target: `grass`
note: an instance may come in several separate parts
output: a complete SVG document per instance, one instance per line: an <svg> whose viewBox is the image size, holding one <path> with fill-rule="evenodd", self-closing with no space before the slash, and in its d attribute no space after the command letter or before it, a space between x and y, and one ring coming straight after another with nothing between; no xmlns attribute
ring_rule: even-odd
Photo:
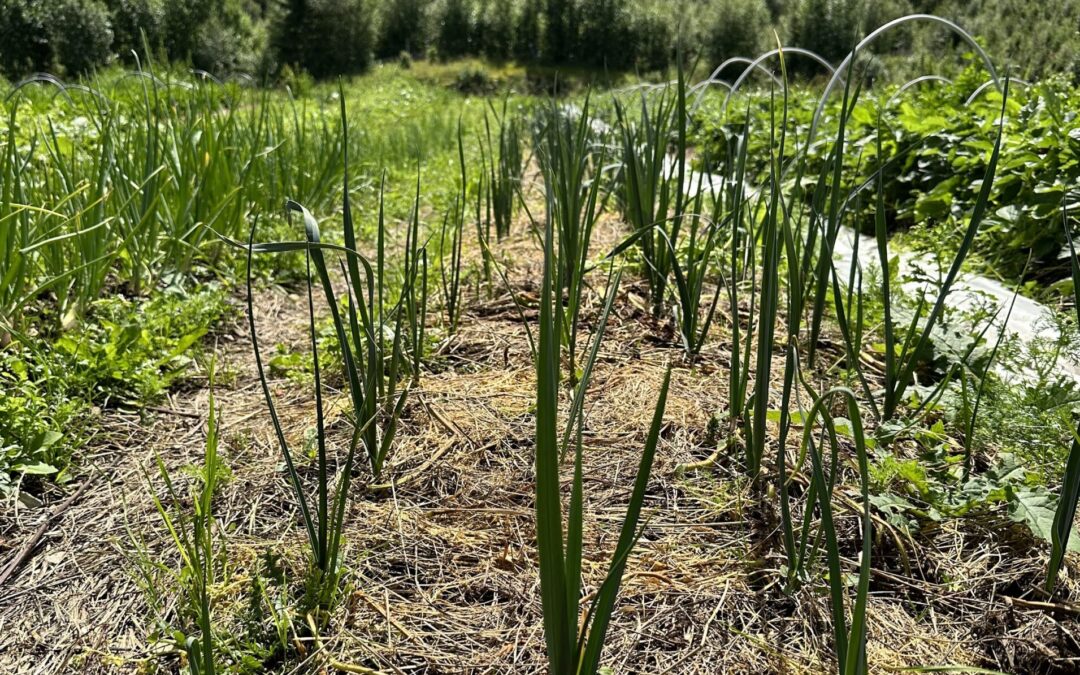
<svg viewBox="0 0 1080 675"><path fill-rule="evenodd" d="M213 675L218 672L213 621L213 604L210 589L219 579L224 553L220 536L215 536L216 523L213 512L213 500L222 477L227 471L218 454L219 437L217 415L211 384L204 455L198 478L192 485L190 495L187 500L178 493L168 469L160 457L157 458L158 473L168 493L168 506L154 494L154 504L181 558L181 569L175 576L176 581L188 596L184 619L190 620L196 633L185 635L185 631L181 631L181 645L186 653L190 675ZM189 516L184 508L185 500L193 504L193 513Z"/></svg>

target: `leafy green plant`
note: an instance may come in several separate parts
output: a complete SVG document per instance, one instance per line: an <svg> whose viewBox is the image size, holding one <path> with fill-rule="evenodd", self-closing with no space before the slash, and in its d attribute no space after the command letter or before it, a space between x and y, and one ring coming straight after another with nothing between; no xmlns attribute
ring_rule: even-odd
<svg viewBox="0 0 1080 675"><path fill-rule="evenodd" d="M150 299L103 298L90 304L85 321L58 336L33 336L14 330L10 342L0 349L0 381L6 394L0 400L0 492L16 489L7 476L46 476L63 483L69 476L68 468L92 421L91 406L140 408L151 405L171 387L184 380L202 348L206 335L233 314L225 290L215 285L190 288L175 287Z"/></svg>
<svg viewBox="0 0 1080 675"><path fill-rule="evenodd" d="M1000 88L991 84L978 98L967 104L969 80L980 84L989 77L981 59L974 60L953 84L901 91L874 83L875 94L844 102L838 95L825 103L816 128L834 132L843 119L849 151L842 154L844 184L873 188L882 172L888 231L914 240L929 239L928 248L937 252L944 245L952 255L960 244L972 205L979 195L1002 104ZM1015 281L1030 277L1058 278L1069 273L1057 258L1067 245L1060 224L1066 187L1077 181L1076 144L1071 138L1078 124L1067 112L1076 106L1077 89L1059 78L1049 78L1025 89L1012 79L1003 127L999 160L983 223L966 261L993 276ZM720 101L707 98L695 113L694 136L714 164L722 163L729 138L743 123L742 116L726 112ZM758 129L750 138L750 177L756 182L767 170L768 126L760 123L769 113L766 104L754 99L749 109ZM813 123L817 92L796 84L789 117L795 127ZM876 228L875 199L865 199L856 213L849 214L849 225L871 236ZM814 143L806 149L807 175L815 175L834 159L829 144ZM887 131L879 149L876 142L879 124ZM937 231L954 233L943 244Z"/></svg>

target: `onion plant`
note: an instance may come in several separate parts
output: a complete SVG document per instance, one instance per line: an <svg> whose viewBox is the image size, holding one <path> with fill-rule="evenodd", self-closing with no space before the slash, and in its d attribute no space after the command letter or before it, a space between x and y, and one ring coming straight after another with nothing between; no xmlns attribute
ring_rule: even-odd
<svg viewBox="0 0 1080 675"><path fill-rule="evenodd" d="M675 282L678 302L676 306L675 315L685 353L692 359L699 353L709 333L719 301L722 284L716 283L711 300L704 296L705 282L714 271L715 255L719 248L721 232L720 211L722 203L718 195L713 194L711 184L709 191L712 205L709 214L705 213L705 190L700 187L689 204L688 212L683 218L688 222L684 258L672 247L671 266Z"/></svg>
<svg viewBox="0 0 1080 675"><path fill-rule="evenodd" d="M428 254L426 245L418 250L420 235L420 173L418 165L417 174L416 193L405 244L406 253L403 268L404 279L409 281L410 290L419 292L410 292L403 297L404 309L409 330L409 347L412 353L412 384L418 384L424 353L425 330L427 321L428 273ZM414 288L418 282L420 288Z"/></svg>
<svg viewBox="0 0 1080 675"><path fill-rule="evenodd" d="M459 323L462 306L461 289L462 255L467 196L467 179L461 130L459 119L458 136L458 152L460 185L459 191L448 210L444 212L440 234L439 256L442 303L446 316L446 329L449 334L455 333ZM486 244L481 239L481 245Z"/></svg>
<svg viewBox="0 0 1080 675"><path fill-rule="evenodd" d="M811 363L831 285L831 298L851 370L858 376L873 412L884 420L892 420L900 409L920 358L929 348L933 332L944 313L948 297L960 273L986 212L999 159L1010 81L1005 78L1002 105L995 142L989 156L981 185L961 241L944 277L929 303L921 299L912 322L898 335L893 320L895 310L891 289L892 282L885 221L882 175L887 167L881 165L875 173L878 191L875 225L878 259L881 268L880 291L886 319L883 325L885 353L884 384L881 407L872 392L858 354L862 326L858 314L859 305L852 307L852 297L858 302L858 294L851 295L851 281L856 273L858 263L856 250L849 276L849 291L845 294L842 281L833 266L833 253L842 222L861 190L874 181L856 187L850 194L843 191L841 171L845 140L845 121L857 101L858 87L849 95L851 80L846 85L837 137L827 164L832 173L826 215L815 222L820 243L814 277L814 304L811 316L808 353ZM878 130L879 146L883 132ZM927 306L929 310L924 318L923 311Z"/></svg>
<svg viewBox="0 0 1080 675"><path fill-rule="evenodd" d="M584 519L582 430L584 422L583 410L578 399L583 397L618 287L618 275L610 282L605 304L563 437L560 443L558 425L561 360L561 315L557 291L561 266L557 258L553 222L546 223L544 238L545 263L540 302L539 335L537 359L537 390L535 457L536 485L536 532L539 558L543 619L550 673L561 675L594 674L598 672L604 640L629 554L640 534L638 523L662 424L670 378L670 368L665 376L619 538L607 573L579 626ZM572 444L574 465L570 500L565 529L560 487L560 466Z"/></svg>
<svg viewBox="0 0 1080 675"><path fill-rule="evenodd" d="M796 574L814 558L814 549L823 539L826 553L835 650L840 675L861 675L868 672L865 647L866 635L866 620L873 535L869 496L869 466L866 440L858 398L849 388L834 388L819 396L813 396L814 402L805 421L802 448L811 458L812 477L801 540L800 553L791 563ZM842 398L846 403L851 438L854 442L863 508L861 515L861 549L859 571L849 629L844 609L847 586L841 564L840 546L837 538L832 505L832 497L838 476L840 446L837 421L829 410L835 398ZM822 419L830 453L828 465L813 438L817 417ZM815 500L820 518L818 536L810 536L810 521Z"/></svg>
<svg viewBox="0 0 1080 675"><path fill-rule="evenodd" d="M490 192L486 174L482 172L479 178L476 191L475 216L474 220L478 246L481 254L481 282L490 295L492 287L492 269L494 265L493 253L490 245L492 224Z"/></svg>
<svg viewBox="0 0 1080 675"><path fill-rule="evenodd" d="M462 238L465 218L464 207L460 199L456 198L444 214L440 234L440 247L439 256L442 305L445 312L446 329L449 334L455 333L459 324L462 305L461 291L462 249Z"/></svg>
<svg viewBox="0 0 1080 675"><path fill-rule="evenodd" d="M747 185L747 148L750 130L749 115L742 135L733 139L734 146L727 155L734 158L734 165L724 168L721 201L714 208L714 214L722 208L728 226L727 291L727 303L731 324L731 355L729 373L729 444L735 443L741 430L746 471L749 476L757 478L764 458L771 397L772 355L781 302L781 275L783 255L796 256L797 252L789 209L782 197L781 179L786 139L787 102L785 89L778 137L774 99L770 131L773 151L768 182L757 190L756 198L749 195ZM783 398L790 401L794 374L790 363L785 370ZM682 469L702 468L715 462L721 452L719 447L714 454L702 462L686 465ZM745 333L741 325L742 302L748 303L748 318ZM715 246L713 232L706 235L706 251ZM789 305L789 329L797 336L799 324L793 323ZM711 321L716 301L715 297L705 321ZM801 294L788 294L788 301L801 301ZM793 268L790 259L787 268L790 274ZM749 289L748 297L742 294L747 285Z"/></svg>
<svg viewBox="0 0 1080 675"><path fill-rule="evenodd" d="M356 450L362 444L373 477L380 477L393 442L410 387L400 382L411 373L415 382L418 372L418 360L409 354L405 335L415 336L414 350L422 343L421 320L427 300L425 283L417 278L423 268L418 262L427 255L418 238L418 216L415 209L408 237L402 286L387 288L390 277L385 248L386 222L381 188L374 264L358 251L348 187L348 143L343 144L343 247L322 242L318 222L305 207L291 200L287 204L288 212L302 215L306 240L299 242L254 243L255 224L250 232L248 246L248 315L253 347L263 392L291 482L298 499L312 554L311 605L325 610L336 601L341 571L340 558L345 510ZM316 449L317 479L315 500L309 499L275 409L263 366L257 336L251 286L251 255L256 252L278 253L304 250L308 267L309 325L313 357L316 418ZM351 435L344 463L339 466L336 492L331 501L332 463L328 455L328 443L314 313L313 286L321 285L341 351L345 379L353 409ZM326 251L342 254L341 272L347 285L344 315L339 305L325 256ZM341 114L343 134L348 135L347 118L342 95Z"/></svg>
<svg viewBox="0 0 1080 675"><path fill-rule="evenodd" d="M947 274L938 290L936 298L916 340L911 340L914 334L911 330L903 341L898 344L891 320L884 323L886 352L885 387L883 413L884 419L890 419L896 414L916 367L918 358L929 346L933 329L943 314L948 296L970 250L987 208L999 158L1009 89L1009 81L1006 77L1003 93L1001 113L996 139L988 161L978 196L972 207L971 214L960 245L951 263ZM882 270L882 291L887 313L890 300L888 289L890 277L888 270L888 257L884 219L883 188L879 187L878 214L875 231Z"/></svg>
<svg viewBox="0 0 1080 675"><path fill-rule="evenodd" d="M27 208L23 180L30 157L34 151L33 140L25 159L19 151L16 135L16 109L13 105L8 112L7 130L0 158L0 270L0 318L6 322L12 322L27 287L32 281L31 265L22 250L29 245L34 225L34 214Z"/></svg>
<svg viewBox="0 0 1080 675"><path fill-rule="evenodd" d="M776 137L775 110L774 105L771 132L773 140L774 155L770 172L769 195L760 228L761 249L761 286L758 313L756 364L754 370L755 383L752 398L748 403L751 413L751 421L746 426L745 456L748 475L756 478L764 456L770 398L773 344L780 305L780 296L782 241L781 229L788 224L780 205L782 160L786 143L787 93L785 87L783 114L778 143Z"/></svg>
<svg viewBox="0 0 1080 675"><path fill-rule="evenodd" d="M648 284L654 319L661 315L677 249L686 204L685 185L686 161L686 88L681 67L678 84L673 93L666 87L650 99L649 90L640 90L639 110L635 120L619 99L614 100L620 143L620 203L623 216L632 228L643 259L643 272ZM673 172L669 164L668 152L674 138Z"/></svg>
<svg viewBox="0 0 1080 675"><path fill-rule="evenodd" d="M667 86L651 99L647 90L641 90L639 111L635 119L617 98L615 106L620 142L620 171L615 182L619 189L622 214L633 229L632 236L615 250L622 251L632 242L637 244L643 259L643 271L648 283L654 318L659 318L663 310L672 277L675 283L675 319L687 356L692 359L700 350L708 334L720 296L718 283L711 302L702 303L704 283L714 263L713 256L720 242L720 203L710 182L706 191L703 180L687 183L687 121L685 73L680 62L673 94ZM705 213L705 194L712 197L710 213ZM688 229L685 243L681 238L684 228Z"/></svg>
<svg viewBox="0 0 1080 675"><path fill-rule="evenodd" d="M731 358L728 373L728 423L727 444L719 447L706 459L680 466L680 471L703 469L714 464L726 448L735 445L743 428L745 415L755 399L750 395L751 360L755 335L755 318L758 312L757 215L761 210L764 191L758 189L756 199L751 196L747 183L748 147L750 128L748 110L743 132L731 138L727 156L734 159L716 168L721 180L720 193L711 195L713 202L711 226L727 230L726 247L727 258L721 263L726 270L718 273L726 298L726 308L730 323ZM714 297L705 324L694 341L689 338L694 334L685 323L682 330L684 343L699 347L704 338L718 298ZM699 264L699 274L704 277L710 263L707 255L702 255ZM716 245L716 233L710 232L706 235L705 251ZM743 331L741 316L744 301L747 306L747 328ZM690 307L699 304L700 292L697 301L683 303ZM681 287L680 276L684 276L681 271L676 276L676 283ZM701 206L694 205L694 212L700 212Z"/></svg>
<svg viewBox="0 0 1080 675"><path fill-rule="evenodd" d="M487 219L494 224L497 240L501 240L510 233L515 203L523 172L524 164L521 143L520 118L507 112L508 99L504 98L500 111L496 111L493 104L489 104L491 115L486 110L484 117L484 135L481 140L481 164L485 167ZM492 134L492 119L494 119L495 135Z"/></svg>
<svg viewBox="0 0 1080 675"><path fill-rule="evenodd" d="M1065 553L1069 546L1070 538L1080 496L1080 426L1078 426L1072 440L1051 531L1051 553L1047 572L1046 591L1053 594L1059 572L1064 560ZM1068 210L1063 205L1063 222L1069 246L1070 266L1073 284L1073 298L1078 324L1080 326L1080 266L1068 220Z"/></svg>
<svg viewBox="0 0 1080 675"><path fill-rule="evenodd" d="M341 570L339 563L346 500L353 471L354 457L361 427L356 425L344 464L340 468L336 494L331 505L332 470L327 451L327 431L324 413L322 379L315 324L311 274L312 259L320 249L306 244L319 244L318 229L313 217L301 206L290 202L290 208L300 211L304 217L308 241L290 246L279 244L254 244L257 223L252 226L248 244L247 290L249 329L259 378L276 437L283 457L290 482L298 501L310 548L311 562L308 583L310 605L320 609L328 609L336 599ZM309 329L313 358L314 386L316 410L317 486L314 506L302 481L293 451L285 436L269 387L258 342L252 287L251 256L256 251L287 251L296 249L305 250L309 277L307 292L309 311ZM341 340L343 355L349 352L346 342Z"/></svg>
<svg viewBox="0 0 1080 675"><path fill-rule="evenodd" d="M604 158L604 149L594 143L589 100L587 96L581 108L576 114L561 108L553 101L543 110L534 138L534 147L544 179L546 220L558 234L558 256L547 258L546 263L556 265L554 294L565 299L557 306L560 315L561 341L567 351L571 385L577 382L576 342L592 232L602 209L599 174Z"/></svg>

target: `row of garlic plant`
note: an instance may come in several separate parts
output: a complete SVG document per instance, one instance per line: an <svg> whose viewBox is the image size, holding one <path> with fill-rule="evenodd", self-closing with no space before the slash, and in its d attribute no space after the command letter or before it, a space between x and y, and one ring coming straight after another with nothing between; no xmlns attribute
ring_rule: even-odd
<svg viewBox="0 0 1080 675"><path fill-rule="evenodd" d="M0 261L4 270L0 314L15 330L22 329L19 317L44 295L51 298L61 319L75 321L104 290L118 284L137 295L151 291L166 274L190 272L197 264L213 269L228 263L214 233L242 239L250 213L282 202L287 192L323 206L341 172L333 163L314 159L340 154L341 131L318 121L303 102L282 106L278 97L237 87L164 81L147 69L115 83L109 95L67 86L50 100L39 84L27 83L6 98L7 118L0 163L0 223L4 224L0 245ZM41 105L49 105L46 115L38 114ZM306 157L300 148L314 151Z"/></svg>
<svg viewBox="0 0 1080 675"><path fill-rule="evenodd" d="M722 450L742 446L746 472L755 482L776 481L789 589L813 579L814 562L824 547L833 615L835 653L840 673L866 673L865 643L872 534L868 487L868 437L862 421L867 410L879 425L901 415L916 420L966 364L971 350L915 409L908 394L919 355L924 354L984 216L1000 152L1001 122L987 162L982 187L943 281L921 301L910 326L893 325L892 279L881 177L887 167L875 167L876 180L847 185L842 170L844 154L851 151L844 125L862 90L856 59L864 41L833 79L845 82L837 132L819 177L803 176L815 129L805 138L790 138L784 51L774 52L781 70L780 91L771 91L770 157L756 186L747 174L747 142L752 121L747 114L723 162L713 168L712 180L684 177L687 159L685 87L681 74L674 86L641 94L640 114L632 120L617 103L616 113L622 161L618 179L624 218L635 231L620 248L638 245L656 317L669 306L676 321L692 312L707 326L698 342L693 332L680 325L685 350L690 358L701 349L715 305L701 302L702 289L680 279L680 263L690 268L704 260L718 289L726 286L731 342L728 444L707 461L684 468L702 468L718 458ZM831 412L836 399L844 402L849 419L843 434L852 438L860 484L862 549L850 625L845 610L845 588L832 504L845 446ZM877 288L864 288L858 248L847 271L835 268L835 242L859 201L876 188L876 260L882 271ZM831 313L841 335L847 360L838 374L860 392L843 387L816 394L803 370L812 367L825 316ZM886 354L883 392L871 389L872 372L859 356L868 327L864 324L863 292L878 292L884 306ZM1058 570L1079 490L1068 487L1080 473L1080 446L1074 446L1055 530L1049 584ZM679 242L680 228L685 221L707 222L704 241ZM797 421L804 431L797 460L789 457L787 438ZM698 201L689 209L683 193L700 200L706 181L713 192L708 214ZM807 456L811 465L807 488L798 495L791 489L795 477L804 473ZM772 362L777 342L785 355L782 379L775 381ZM779 423L774 445L769 421L779 393ZM723 236L728 260L714 252L713 236ZM1003 80L1003 117L1008 94L1008 79ZM678 294L666 290L672 276L677 282ZM941 21L933 17L912 17L893 25L916 20ZM972 436L975 418L972 414L965 436ZM818 439L813 432L819 419L824 432ZM880 434L874 441L884 446L891 438ZM770 445L776 449L775 460L768 457ZM746 307L749 315L744 323L739 316ZM795 516L801 497L802 518Z"/></svg>
<svg viewBox="0 0 1080 675"><path fill-rule="evenodd" d="M449 212L456 228L450 250L432 246L433 237L421 227L421 185L418 167L415 196L406 226L403 251L389 251L390 226L384 207L385 171L380 185L372 255L362 252L360 229L353 216L350 151L355 145L347 122L345 90L339 89L339 122L335 128L341 141L320 156L324 164L340 166L342 231L339 244L326 241L313 211L294 199L285 200L287 214L300 218L303 239L259 242L261 217L249 217L250 228L241 240L230 231L215 231L217 239L245 255L248 324L260 384L291 487L297 500L308 546L309 562L304 595L296 616L276 617L275 624L316 633L338 601L346 568L343 557L346 510L359 460L372 480L382 479L409 393L420 381L424 364L429 305L429 277L437 271L444 281L442 328L447 335L455 331L462 306L461 289L466 213L461 207L474 188L488 208L477 210L476 232L484 245L483 232L497 223L502 236L507 235L514 204L494 204L499 193L519 194L522 165L517 130L521 122L504 111L489 125L501 140L497 153L483 155L498 168L491 187L469 184L464 140L459 136L460 192ZM307 272L308 327L312 358L315 417L313 481L304 478L302 453L288 437L277 410L258 335L253 256L303 254ZM212 407L204 475L193 485L198 497L195 517L186 519L165 466L159 467L173 504L157 506L180 551L184 570L176 577L188 588L191 623L182 633L192 675L217 672L215 645L223 636L217 635L211 619L213 600L206 591L221 563L214 556L210 501L216 486L216 426ZM321 363L315 294L319 291L330 314L351 410L346 416L351 430L341 459L335 448L325 401L327 364ZM195 536L183 535L182 527L195 527Z"/></svg>
<svg viewBox="0 0 1080 675"><path fill-rule="evenodd" d="M91 303L104 293L118 290L135 295L149 294L165 280L200 269L230 277L243 260L218 238L244 239L252 214L276 214L286 199L293 199L317 213L330 211L337 200L344 168L340 160L346 139L338 117L313 98L294 99L288 92L252 89L204 80L192 82L147 64L138 71L101 75L85 85L67 84L44 74L20 83L5 93L0 121L0 330L18 335L27 328L24 318L46 306L66 326L81 319ZM450 111L438 111L413 122L353 133L348 139L355 156L363 148L365 178L375 182L382 166L412 161L421 145L449 147L443 136L451 121Z"/></svg>

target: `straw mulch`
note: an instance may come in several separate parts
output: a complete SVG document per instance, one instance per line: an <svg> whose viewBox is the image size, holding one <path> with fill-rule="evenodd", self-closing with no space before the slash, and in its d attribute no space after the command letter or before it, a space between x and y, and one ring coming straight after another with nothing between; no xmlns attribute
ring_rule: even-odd
<svg viewBox="0 0 1080 675"><path fill-rule="evenodd" d="M348 515L346 597L316 644L309 638L284 662L271 665L272 672L331 671L330 659L387 673L543 673L544 650L532 516L534 373L522 324L510 296L497 292L474 300L457 335L441 344L430 371L411 394L385 485L373 486L359 473ZM710 418L726 419L728 352L726 317L692 370L684 363L669 327L648 317L641 284L626 280L605 339L588 398L585 460L586 526L585 593L593 593L609 562L665 367L676 364L662 438L643 516L649 524L628 565L604 659L615 673L822 673L833 669L828 597L819 579L786 594L775 495L757 492L741 474L739 453L724 453L714 469L679 475L678 465L707 457L727 434L722 421L718 440L707 438ZM151 501L151 488L162 495L155 454L173 471L201 460L208 391L205 379L194 378L152 412L103 411L101 433L86 450L85 470L72 484L91 483L79 498L49 520L66 495L53 487L40 508L18 508L0 520L0 561L7 561L47 521L38 548L0 591L0 673L175 672L180 662L155 636L157 615L171 616L178 600L165 575L145 566L146 558L174 569L178 559ZM1001 519L947 521L911 541L881 527L875 544L868 657L875 673L911 666L970 664L1018 673L1077 673L1077 607L1036 596L1046 550ZM215 338L223 454L232 471L215 506L228 546L229 574L215 590L219 616L242 616L252 578L269 552L279 556L293 594L301 592L306 542L259 388L244 321ZM304 346L306 298L277 289L261 291L256 307L264 351L279 342ZM516 293L535 298L539 259L535 239L522 233L500 247ZM311 390L281 378L272 384L290 438L298 446L314 418ZM851 509L838 511L849 573L857 571L857 521ZM594 322L604 278L599 276L585 319ZM149 572L159 595L157 608L139 578ZM598 241L614 241L617 227L607 221ZM853 485L839 488L840 496L858 497ZM345 423L336 424L339 451Z"/></svg>

